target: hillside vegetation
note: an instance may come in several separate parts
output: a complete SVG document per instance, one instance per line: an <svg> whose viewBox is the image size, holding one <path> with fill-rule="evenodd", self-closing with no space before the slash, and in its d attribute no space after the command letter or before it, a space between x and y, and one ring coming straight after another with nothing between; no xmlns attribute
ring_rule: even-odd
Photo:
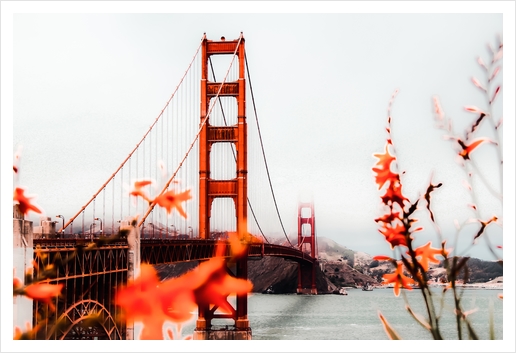
<svg viewBox="0 0 516 353"><path fill-rule="evenodd" d="M392 273L394 267L388 262L380 262L376 260L369 254L354 251L327 238L317 237L319 267L316 272L317 289L319 293L330 293L342 287L352 287L361 286L367 283L380 284L383 280L382 276L387 273ZM253 284L253 292L263 292L271 288L274 293L296 293L297 287L297 263L279 258L269 257L257 260L249 260L248 265L248 277ZM458 276L463 281L467 273L467 283L484 283L503 275L503 268L500 263L471 258L467 262L467 270L463 269ZM197 265L197 261L191 262L156 266L161 279L178 276L192 269ZM445 269L442 263L430 267L428 274L429 280L444 281L446 277Z"/></svg>

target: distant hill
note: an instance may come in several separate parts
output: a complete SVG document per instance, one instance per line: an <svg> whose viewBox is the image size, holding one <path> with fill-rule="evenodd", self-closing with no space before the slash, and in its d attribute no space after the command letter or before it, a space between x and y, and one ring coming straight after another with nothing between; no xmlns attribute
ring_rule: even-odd
<svg viewBox="0 0 516 353"><path fill-rule="evenodd" d="M366 253L352 250L330 239L323 237L318 237L318 256L321 263L327 263L328 265L341 263L346 264L354 270L374 278L378 284L382 281L383 274L393 272L393 266L387 262L379 262L373 259L373 256ZM503 268L502 264L494 261L487 261L475 258L471 258L467 261L468 283L484 283L503 276ZM438 264L431 265L428 274L430 278L439 279L446 276L446 271L442 262ZM463 269L459 274L459 279L464 280L465 272ZM328 275L333 276L336 274L327 272ZM342 275L342 268L338 268Z"/></svg>
<svg viewBox="0 0 516 353"><path fill-rule="evenodd" d="M482 283L490 281L498 277L503 277L503 262L486 261L475 258L471 258L467 261L466 265L468 268L468 273L469 283ZM464 270L459 273L459 279L464 279L465 275L465 271Z"/></svg>
<svg viewBox="0 0 516 353"><path fill-rule="evenodd" d="M330 239L323 237L317 237L318 257L319 259L325 261L339 261L347 263L349 266L353 267L355 264L355 252L352 250Z"/></svg>
<svg viewBox="0 0 516 353"><path fill-rule="evenodd" d="M354 287L363 285L367 283L379 284L383 281L382 276L386 273L392 273L394 267L388 262L379 262L367 253L354 251L328 238L317 237L319 267L316 274L317 289L319 293L331 293L342 287ZM275 293L295 293L297 289L297 263L274 257L264 257L266 258L248 261L248 278L253 282L253 292L263 292L270 288ZM483 283L503 276L503 268L499 263L472 258L467 261L469 279L469 283ZM171 277L175 277L197 266L197 262L168 265L160 265L156 266L162 280ZM441 264L431 266L428 272L429 278L438 280L446 274L446 270ZM281 244L281 240L271 240L272 243ZM464 271L461 271L459 278L464 279ZM291 240L292 244L297 244Z"/></svg>

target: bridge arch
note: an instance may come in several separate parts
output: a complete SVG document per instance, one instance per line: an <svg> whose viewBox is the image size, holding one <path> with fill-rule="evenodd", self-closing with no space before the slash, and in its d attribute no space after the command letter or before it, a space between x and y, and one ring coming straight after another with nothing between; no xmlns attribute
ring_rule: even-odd
<svg viewBox="0 0 516 353"><path fill-rule="evenodd" d="M100 303L94 300L86 299L76 303L65 311L56 321L62 323L66 327L64 330L58 331L62 325L54 325L52 330L48 332L46 339L56 339L60 340L71 339L111 339L120 340L125 339L119 329L115 319L107 309ZM88 320L92 319L92 315L95 315L99 318L88 322Z"/></svg>

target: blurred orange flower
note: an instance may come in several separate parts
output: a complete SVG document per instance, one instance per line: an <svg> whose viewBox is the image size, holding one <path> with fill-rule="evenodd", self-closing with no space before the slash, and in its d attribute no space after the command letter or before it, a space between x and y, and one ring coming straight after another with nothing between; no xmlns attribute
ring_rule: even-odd
<svg viewBox="0 0 516 353"><path fill-rule="evenodd" d="M230 314L233 310L232 306L228 303L227 298L230 294L246 294L252 290L252 283L248 280L235 278L229 275L223 258L213 258L205 262L201 263L197 269L191 272L191 276L196 276L200 279L206 278L206 281L198 281L198 285L194 289L195 299L198 305L205 306L212 304L216 306L221 310Z"/></svg>
<svg viewBox="0 0 516 353"><path fill-rule="evenodd" d="M238 258L246 254L247 250L248 244L256 244L264 242L246 231L247 232L228 232L229 243L231 251L232 258ZM240 226L242 229L246 229L246 223L241 223Z"/></svg>
<svg viewBox="0 0 516 353"><path fill-rule="evenodd" d="M389 169L392 162L396 160L396 158L390 154L388 150L388 145L389 147L390 143L385 144L385 151L382 155L382 153L375 153L374 156L378 159L377 166L381 167L384 169Z"/></svg>
<svg viewBox="0 0 516 353"><path fill-rule="evenodd" d="M187 190L178 194L173 191L169 191L160 195L154 199L155 204L165 208L169 214L175 208L179 213L182 217L187 218L187 215L183 209L180 203L188 200L192 198L191 193L190 195L190 190Z"/></svg>
<svg viewBox="0 0 516 353"><path fill-rule="evenodd" d="M224 256L226 244L220 241L216 248L215 257L200 263L198 267L179 277L160 282L155 269L152 265L142 264L140 275L137 279L117 292L116 301L124 310L128 319L142 322L144 327L140 339L163 339L163 324L167 321L172 321L178 323L189 320L192 316L192 312L197 305L207 307L212 305L229 314L234 310L227 300L229 294L244 294L252 291L252 284L249 280L235 278L228 274Z"/></svg>
<svg viewBox="0 0 516 353"><path fill-rule="evenodd" d="M396 246L407 246L406 233L406 229L403 224L399 224L394 227L390 224L385 224L384 228L379 229L379 232L384 235L386 239L390 244L392 249Z"/></svg>
<svg viewBox="0 0 516 353"><path fill-rule="evenodd" d="M147 195L142 189L144 187L151 184L152 182L153 181L145 180L141 180L143 181L138 181L134 182L134 187L132 191L131 190L130 195L137 196L135 197L140 196L147 201L150 202L150 198Z"/></svg>
<svg viewBox="0 0 516 353"><path fill-rule="evenodd" d="M400 288L404 288L410 290L412 290L411 284L412 286L415 282L413 279L408 277L403 274L403 268L401 263L399 261L395 272L391 274L383 274L384 284L394 283L394 292L395 296L399 296L400 292Z"/></svg>
<svg viewBox="0 0 516 353"><path fill-rule="evenodd" d="M431 248L431 242L429 242L424 245L415 249L416 258L421 258L417 260L424 270L424 271L428 271L429 267L429 263L437 263L441 262L434 256L442 256L442 252L443 252L441 248Z"/></svg>
<svg viewBox="0 0 516 353"><path fill-rule="evenodd" d="M27 286L24 290L24 294L28 297L48 304L51 309L52 310L56 309L52 302L52 299L60 295L63 287L63 284L34 283Z"/></svg>
<svg viewBox="0 0 516 353"><path fill-rule="evenodd" d="M371 169L376 173L375 179L379 189L381 189L386 182L390 180L391 184L399 180L399 176L397 173L393 173L390 168L391 163L395 160L395 157L391 155L388 150L389 143L387 143L385 147L385 153L381 154L374 154L374 157L378 158L379 160L376 165L377 166Z"/></svg>
<svg viewBox="0 0 516 353"><path fill-rule="evenodd" d="M402 208L403 206L404 201L408 200L402 193L402 186L398 179L397 181L391 182L384 195L381 197L384 204L388 205L394 203L398 203Z"/></svg>
<svg viewBox="0 0 516 353"><path fill-rule="evenodd" d="M198 267L187 273L181 277L183 284L192 290L195 297L195 302L201 306L208 306L212 304L218 307L223 311L227 313L231 313L233 309L227 301L227 297L231 294L244 294L252 291L252 284L249 280L239 279L228 274L227 270L226 261L223 256L225 252L226 243L220 242L217 244L215 257L200 263Z"/></svg>
<svg viewBox="0 0 516 353"><path fill-rule="evenodd" d="M142 322L143 326L140 339L163 339L163 324L168 320L178 322L188 320L191 316L190 311L194 309L193 295L189 294L187 290L178 285L173 284L179 284L175 278L168 281L169 286L161 285L156 271L152 265L146 264L141 264L139 277L124 287L117 291L115 302L124 309L126 318Z"/></svg>
<svg viewBox="0 0 516 353"><path fill-rule="evenodd" d="M27 215L29 211L32 211L36 213L42 213L41 210L34 205L29 201L33 198L29 198L24 195L25 190L19 187L15 187L14 193L13 200L18 203L20 211L25 215Z"/></svg>
<svg viewBox="0 0 516 353"><path fill-rule="evenodd" d="M229 232L228 235L231 248L232 254L235 257L239 257L245 254L246 249L247 251L247 246L241 240L238 234L238 232Z"/></svg>

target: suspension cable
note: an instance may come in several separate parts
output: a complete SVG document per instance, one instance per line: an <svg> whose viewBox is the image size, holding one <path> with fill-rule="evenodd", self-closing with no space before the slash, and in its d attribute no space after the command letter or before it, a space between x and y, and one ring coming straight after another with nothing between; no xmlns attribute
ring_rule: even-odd
<svg viewBox="0 0 516 353"><path fill-rule="evenodd" d="M82 206L79 212L68 220L68 222L63 226L62 230L68 227L68 225L72 223L75 218L80 215L92 201L94 201L97 196L104 188L115 176L119 172L134 153L145 140L147 136L151 131L161 117L178 90L190 69L202 46L203 41L207 35L204 34L200 44L197 49L185 73L176 87L176 88L155 120L151 125L140 141L116 170L101 187L84 206Z"/></svg>
<svg viewBox="0 0 516 353"><path fill-rule="evenodd" d="M247 201L252 215L259 230L262 236L266 241L268 243L270 243L268 239L265 236L258 221L250 200L247 196ZM223 107L220 96L218 99L220 106L223 119L225 126L229 126L228 125ZM214 81L216 82L216 79L211 57L208 58ZM236 154L233 144L233 143L230 144L235 163L237 159Z"/></svg>
<svg viewBox="0 0 516 353"><path fill-rule="evenodd" d="M276 210L278 217L280 223L285 237L290 245L294 247L290 241L286 233L279 211L276 199L271 180L264 148L262 139L259 125L254 97L252 86L247 59L247 55L245 55L245 59L247 76L249 80L249 84L253 107L257 128L261 148L269 184L273 199Z"/></svg>

